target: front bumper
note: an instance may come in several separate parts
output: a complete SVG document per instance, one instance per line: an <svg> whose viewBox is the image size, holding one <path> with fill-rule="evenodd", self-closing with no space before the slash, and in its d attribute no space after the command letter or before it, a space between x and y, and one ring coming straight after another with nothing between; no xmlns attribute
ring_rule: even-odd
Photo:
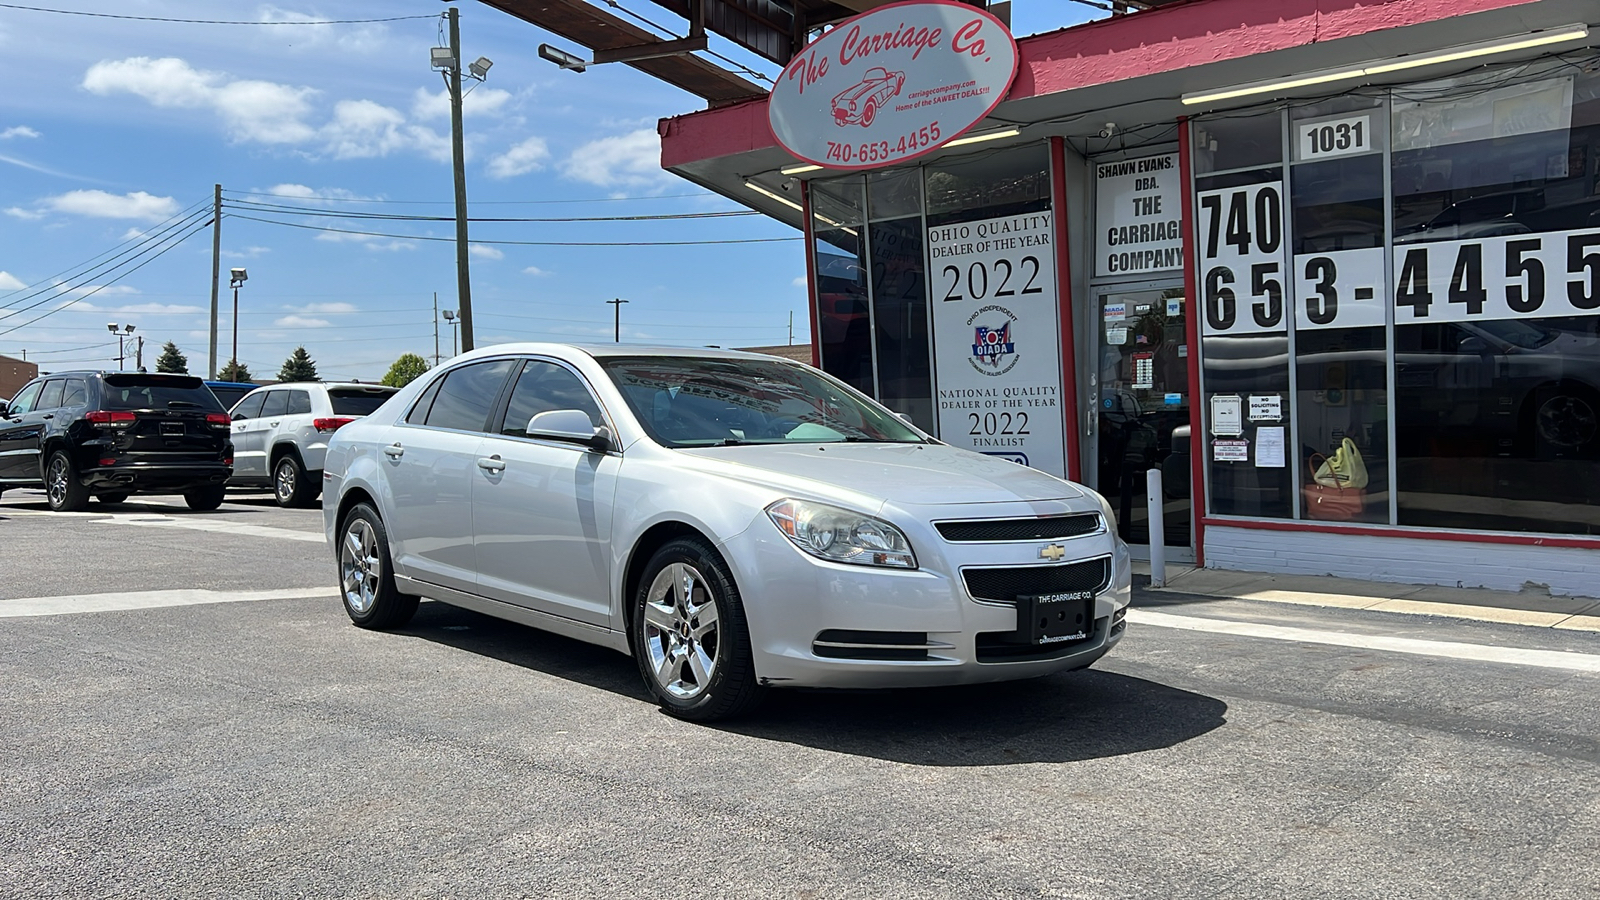
<svg viewBox="0 0 1600 900"><path fill-rule="evenodd" d="M991 544L954 544L942 541L932 529L905 529L918 555L919 570L907 571L829 563L804 554L763 518L724 545L723 556L734 569L745 605L758 678L768 685L861 688L954 685L1030 678L1090 666L1122 638L1131 591L1131 568L1127 546L1108 531L1059 541L1067 553L1055 564L1039 558L1044 541ZM1016 604L974 599L961 572L970 568L1068 566L1096 559L1109 560L1109 576L1092 601L1093 626L1085 638L1035 647L1013 643L1020 617Z"/></svg>

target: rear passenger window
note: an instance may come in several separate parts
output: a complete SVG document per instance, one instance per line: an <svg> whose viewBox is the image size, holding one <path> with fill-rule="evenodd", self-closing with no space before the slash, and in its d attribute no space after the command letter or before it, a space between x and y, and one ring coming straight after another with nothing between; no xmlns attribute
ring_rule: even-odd
<svg viewBox="0 0 1600 900"><path fill-rule="evenodd" d="M301 414L310 414L312 410L309 392L301 390L287 391L288 397L286 414L292 415Z"/></svg>
<svg viewBox="0 0 1600 900"><path fill-rule="evenodd" d="M423 393L412 408L406 419L407 424L420 425L425 424L428 413L438 393L443 379L433 382Z"/></svg>
<svg viewBox="0 0 1600 900"><path fill-rule="evenodd" d="M80 407L87 404L87 385L84 379L78 378L69 378L66 382L66 386L61 406L66 407Z"/></svg>
<svg viewBox="0 0 1600 900"><path fill-rule="evenodd" d="M578 409L589 415L592 424L597 427L604 424L599 408L582 379L561 365L541 360L530 360L519 377L510 399L501 434L519 437L527 436L525 430L531 418L540 413L553 410Z"/></svg>
<svg viewBox="0 0 1600 900"><path fill-rule="evenodd" d="M285 415L287 408L287 398L289 391L269 391L266 395L266 399L261 413L262 417L269 417Z"/></svg>
<svg viewBox="0 0 1600 900"><path fill-rule="evenodd" d="M513 360L497 360L464 366L447 374L428 413L425 424L430 427L472 431L485 430L488 415L513 365Z"/></svg>
<svg viewBox="0 0 1600 900"><path fill-rule="evenodd" d="M65 383L63 379L52 379L46 383L41 393L37 409L44 410L60 408L61 404Z"/></svg>
<svg viewBox="0 0 1600 900"><path fill-rule="evenodd" d="M260 393L251 395L240 401L234 408L231 415L233 420L256 418L260 416L267 393Z"/></svg>

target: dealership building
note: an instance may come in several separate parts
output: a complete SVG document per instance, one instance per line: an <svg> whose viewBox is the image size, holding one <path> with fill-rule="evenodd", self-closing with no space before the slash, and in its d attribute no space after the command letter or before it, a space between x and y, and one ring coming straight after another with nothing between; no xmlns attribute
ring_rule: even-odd
<svg viewBox="0 0 1600 900"><path fill-rule="evenodd" d="M815 363L952 443L1080 480L1108 497L1130 545L1149 543L1146 471L1160 470L1166 557L1210 567L1517 590L1532 582L1558 594L1593 594L1600 583L1600 50L1600 9L1590 0L1200 0L1169 3L1016 40L981 4L704 0L708 26L787 67L769 92L687 69L672 74L711 105L659 123L665 169L805 231Z"/></svg>

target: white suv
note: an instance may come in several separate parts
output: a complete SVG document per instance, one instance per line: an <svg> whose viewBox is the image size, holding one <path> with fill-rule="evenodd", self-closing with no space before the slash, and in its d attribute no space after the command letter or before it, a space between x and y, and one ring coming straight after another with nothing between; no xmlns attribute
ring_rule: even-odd
<svg viewBox="0 0 1600 900"><path fill-rule="evenodd" d="M319 496L328 439L341 427L378 409L397 389L382 385L353 383L285 383L258 388L245 396L231 409L233 443L235 449L233 475L227 484L232 487L271 487L278 505L285 507L307 506Z"/></svg>

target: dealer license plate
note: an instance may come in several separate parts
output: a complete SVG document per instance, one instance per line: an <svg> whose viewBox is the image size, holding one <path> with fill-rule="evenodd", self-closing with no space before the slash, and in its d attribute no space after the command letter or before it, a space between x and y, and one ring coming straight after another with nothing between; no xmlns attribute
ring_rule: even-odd
<svg viewBox="0 0 1600 900"><path fill-rule="evenodd" d="M185 426L183 422L161 422L160 427L162 437L169 437L182 436L185 432Z"/></svg>
<svg viewBox="0 0 1600 900"><path fill-rule="evenodd" d="M1090 591L1018 596L1019 630L1032 644L1045 645L1085 639L1092 633L1094 593Z"/></svg>

